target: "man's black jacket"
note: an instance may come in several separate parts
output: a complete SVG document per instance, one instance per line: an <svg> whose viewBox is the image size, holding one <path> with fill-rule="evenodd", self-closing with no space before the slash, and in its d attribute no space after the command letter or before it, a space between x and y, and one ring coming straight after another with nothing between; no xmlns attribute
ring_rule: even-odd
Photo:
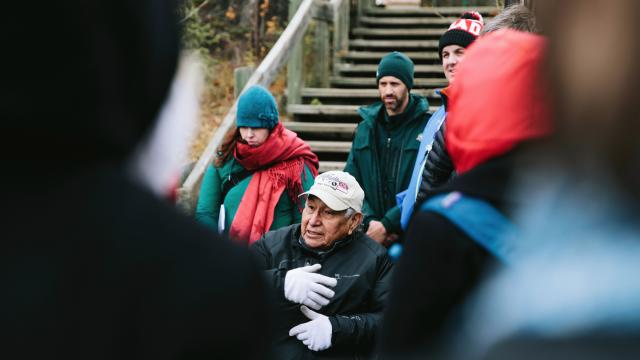
<svg viewBox="0 0 640 360"><path fill-rule="evenodd" d="M320 358L356 358L370 353L375 345L376 336L381 326L382 312L387 298L392 265L383 247L359 231L344 239L337 241L331 249L322 252L314 250L306 246L300 235L300 223L267 233L251 247L258 259L259 265L266 271L270 284L274 290L278 306L275 356L279 359ZM286 300L284 296L284 283L286 272L292 269L318 263L323 265L319 273L338 279L334 296L328 305L324 306L319 312L329 317L332 327L332 346L327 350L314 353L294 337L289 337L288 332L291 327L310 321L299 311L300 305Z"/></svg>

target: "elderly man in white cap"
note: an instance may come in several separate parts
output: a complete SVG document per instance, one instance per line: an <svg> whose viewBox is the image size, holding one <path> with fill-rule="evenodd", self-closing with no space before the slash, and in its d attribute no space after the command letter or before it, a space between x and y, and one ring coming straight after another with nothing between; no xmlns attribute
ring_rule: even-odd
<svg viewBox="0 0 640 360"><path fill-rule="evenodd" d="M360 229L364 192L353 176L343 171L329 171L318 176L310 190L300 196L307 196L301 224L296 224L267 233L251 247L268 276L270 284L276 292L278 328L274 332L274 357L280 359L317 358L359 358L370 355L375 345L375 339L381 325L383 307L386 302L392 266L384 247L365 235Z"/></svg>

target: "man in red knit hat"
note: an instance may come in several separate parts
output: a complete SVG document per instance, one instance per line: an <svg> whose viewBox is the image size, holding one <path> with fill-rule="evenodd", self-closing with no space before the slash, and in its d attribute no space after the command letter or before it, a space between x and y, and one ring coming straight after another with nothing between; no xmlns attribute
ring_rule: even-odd
<svg viewBox="0 0 640 360"><path fill-rule="evenodd" d="M401 227L406 230L414 208L415 202L423 199L427 189L433 188L446 182L452 174L453 167L444 147L443 132L439 131L443 127L447 114L447 89L435 90L442 99L442 104L431 117L424 129L421 136L421 142L413 169L408 188L398 195L399 206L401 210ZM462 14L460 18L453 22L448 29L441 37L439 41L439 54L447 81L451 84L454 80L459 63L463 59L466 50L476 39L483 28L483 17L477 12L468 11Z"/></svg>

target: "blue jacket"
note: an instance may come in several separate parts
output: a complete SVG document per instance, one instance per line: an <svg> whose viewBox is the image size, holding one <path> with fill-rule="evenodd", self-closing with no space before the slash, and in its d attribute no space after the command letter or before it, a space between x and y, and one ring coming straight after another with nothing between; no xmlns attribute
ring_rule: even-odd
<svg viewBox="0 0 640 360"><path fill-rule="evenodd" d="M413 211L419 187L422 177L422 173L425 166L427 155L431 149L435 135L440 129L446 118L447 113L444 105L441 105L431 117L423 131L420 145L408 188L402 192L396 195L396 199L401 212L400 222L403 230L406 230ZM442 96L441 91L436 91L438 95Z"/></svg>

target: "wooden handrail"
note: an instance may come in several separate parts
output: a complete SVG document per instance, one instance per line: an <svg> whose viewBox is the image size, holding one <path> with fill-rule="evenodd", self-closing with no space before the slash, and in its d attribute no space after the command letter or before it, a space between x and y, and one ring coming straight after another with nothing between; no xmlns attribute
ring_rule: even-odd
<svg viewBox="0 0 640 360"><path fill-rule="evenodd" d="M312 8L315 0L303 0L292 19L280 37L245 85L244 90L254 85L261 85L267 87L273 82L282 67L286 62L293 47L299 43L309 24ZM178 191L178 198L177 205L179 209L188 214L192 214L195 208L197 198L201 181L207 168L214 158L224 136L235 122L237 106L237 99L225 116L208 145L198 160L190 173Z"/></svg>

